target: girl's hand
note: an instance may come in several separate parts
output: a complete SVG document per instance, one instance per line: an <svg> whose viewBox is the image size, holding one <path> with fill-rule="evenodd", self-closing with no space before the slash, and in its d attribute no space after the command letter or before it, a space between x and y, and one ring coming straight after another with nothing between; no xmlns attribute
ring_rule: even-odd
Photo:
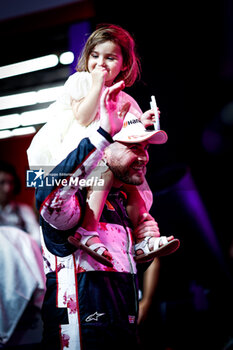
<svg viewBox="0 0 233 350"><path fill-rule="evenodd" d="M106 68L100 66L96 66L91 73L93 86L96 86L102 88L104 86L106 77L107 76L107 72Z"/></svg>
<svg viewBox="0 0 233 350"><path fill-rule="evenodd" d="M100 99L100 126L112 136L121 130L123 123L124 118L128 111L130 107L130 103L126 103L121 109L120 113L117 112L117 105L118 95L121 90L125 87L124 81L121 81L108 88L106 88Z"/></svg>
<svg viewBox="0 0 233 350"><path fill-rule="evenodd" d="M149 126L153 125L153 124L155 121L155 115L153 110L151 109L147 111L141 115L140 120L146 129ZM158 108L158 113L160 116L160 112Z"/></svg>

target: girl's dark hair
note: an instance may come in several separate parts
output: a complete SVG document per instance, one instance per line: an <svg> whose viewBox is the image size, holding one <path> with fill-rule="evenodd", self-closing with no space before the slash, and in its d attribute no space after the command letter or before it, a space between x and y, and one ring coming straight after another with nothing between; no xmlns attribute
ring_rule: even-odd
<svg viewBox="0 0 233 350"><path fill-rule="evenodd" d="M77 64L76 71L88 71L88 60L91 53L96 45L103 43L107 41L111 41L119 45L121 49L122 54L123 58L123 64L125 68L123 71L121 71L115 80L115 82L122 80L124 80L125 84L127 87L131 86L140 75L140 62L138 57L136 53L135 44L134 40L128 31L119 26L111 24L100 24L97 28L89 37L85 45Z"/></svg>

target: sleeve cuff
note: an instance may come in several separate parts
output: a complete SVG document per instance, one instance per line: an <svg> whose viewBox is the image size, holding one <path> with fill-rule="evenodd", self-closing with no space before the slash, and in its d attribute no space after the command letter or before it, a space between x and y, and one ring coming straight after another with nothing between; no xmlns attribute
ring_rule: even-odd
<svg viewBox="0 0 233 350"><path fill-rule="evenodd" d="M104 137L110 142L108 143L113 143L114 141L109 133L105 131L102 127L99 127L99 129L97 131Z"/></svg>
<svg viewBox="0 0 233 350"><path fill-rule="evenodd" d="M109 146L110 143L114 142L110 134L108 134L105 130L100 127L97 131L93 132L89 137L90 140L94 147L95 146L98 150L102 151L108 146Z"/></svg>

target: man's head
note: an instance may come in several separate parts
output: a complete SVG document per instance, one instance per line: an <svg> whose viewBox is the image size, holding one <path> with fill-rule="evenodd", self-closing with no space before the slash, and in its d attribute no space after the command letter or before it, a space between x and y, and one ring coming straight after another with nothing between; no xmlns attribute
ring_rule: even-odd
<svg viewBox="0 0 233 350"><path fill-rule="evenodd" d="M139 120L135 116L129 113L125 117L123 126L120 132L119 132L112 138L116 141L108 147L105 152L105 158L108 165L117 180L128 184L139 185L143 183L146 171L146 166L149 160L148 151L149 144L161 144L167 142L167 134L161 130L147 130Z"/></svg>
<svg viewBox="0 0 233 350"><path fill-rule="evenodd" d="M113 172L115 179L123 183L135 185L139 185L143 183L146 170L146 166L149 159L147 150L149 145L150 144L146 141L139 143L132 143L114 142L106 149L105 154L105 158L108 165L111 171Z"/></svg>

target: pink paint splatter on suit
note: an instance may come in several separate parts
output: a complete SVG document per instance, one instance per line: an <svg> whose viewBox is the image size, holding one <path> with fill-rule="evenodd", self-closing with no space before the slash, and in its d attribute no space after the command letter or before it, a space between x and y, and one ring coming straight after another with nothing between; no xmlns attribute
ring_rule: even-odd
<svg viewBox="0 0 233 350"><path fill-rule="evenodd" d="M65 291L65 294L63 296L63 304L66 305L67 303L67 295Z"/></svg>
<svg viewBox="0 0 233 350"><path fill-rule="evenodd" d="M107 226L106 228L107 223L103 222L99 223L100 230L101 229L105 231L107 231Z"/></svg>
<svg viewBox="0 0 233 350"><path fill-rule="evenodd" d="M77 273L79 273L86 272L86 271L82 266L78 266L77 269Z"/></svg>
<svg viewBox="0 0 233 350"><path fill-rule="evenodd" d="M72 295L70 295L68 298L67 307L69 309L69 313L72 314L76 313L77 309L77 303L76 305L75 295L70 296Z"/></svg>
<svg viewBox="0 0 233 350"><path fill-rule="evenodd" d="M70 338L69 335L65 334L62 334L61 341L62 339L62 343L63 349L65 347L69 348L69 342Z"/></svg>
<svg viewBox="0 0 233 350"><path fill-rule="evenodd" d="M105 271L117 272L117 271L114 267L110 267L104 266L103 270L104 268L104 272Z"/></svg>
<svg viewBox="0 0 233 350"><path fill-rule="evenodd" d="M61 263L57 266L57 271L58 273L61 269L65 268L65 265Z"/></svg>

